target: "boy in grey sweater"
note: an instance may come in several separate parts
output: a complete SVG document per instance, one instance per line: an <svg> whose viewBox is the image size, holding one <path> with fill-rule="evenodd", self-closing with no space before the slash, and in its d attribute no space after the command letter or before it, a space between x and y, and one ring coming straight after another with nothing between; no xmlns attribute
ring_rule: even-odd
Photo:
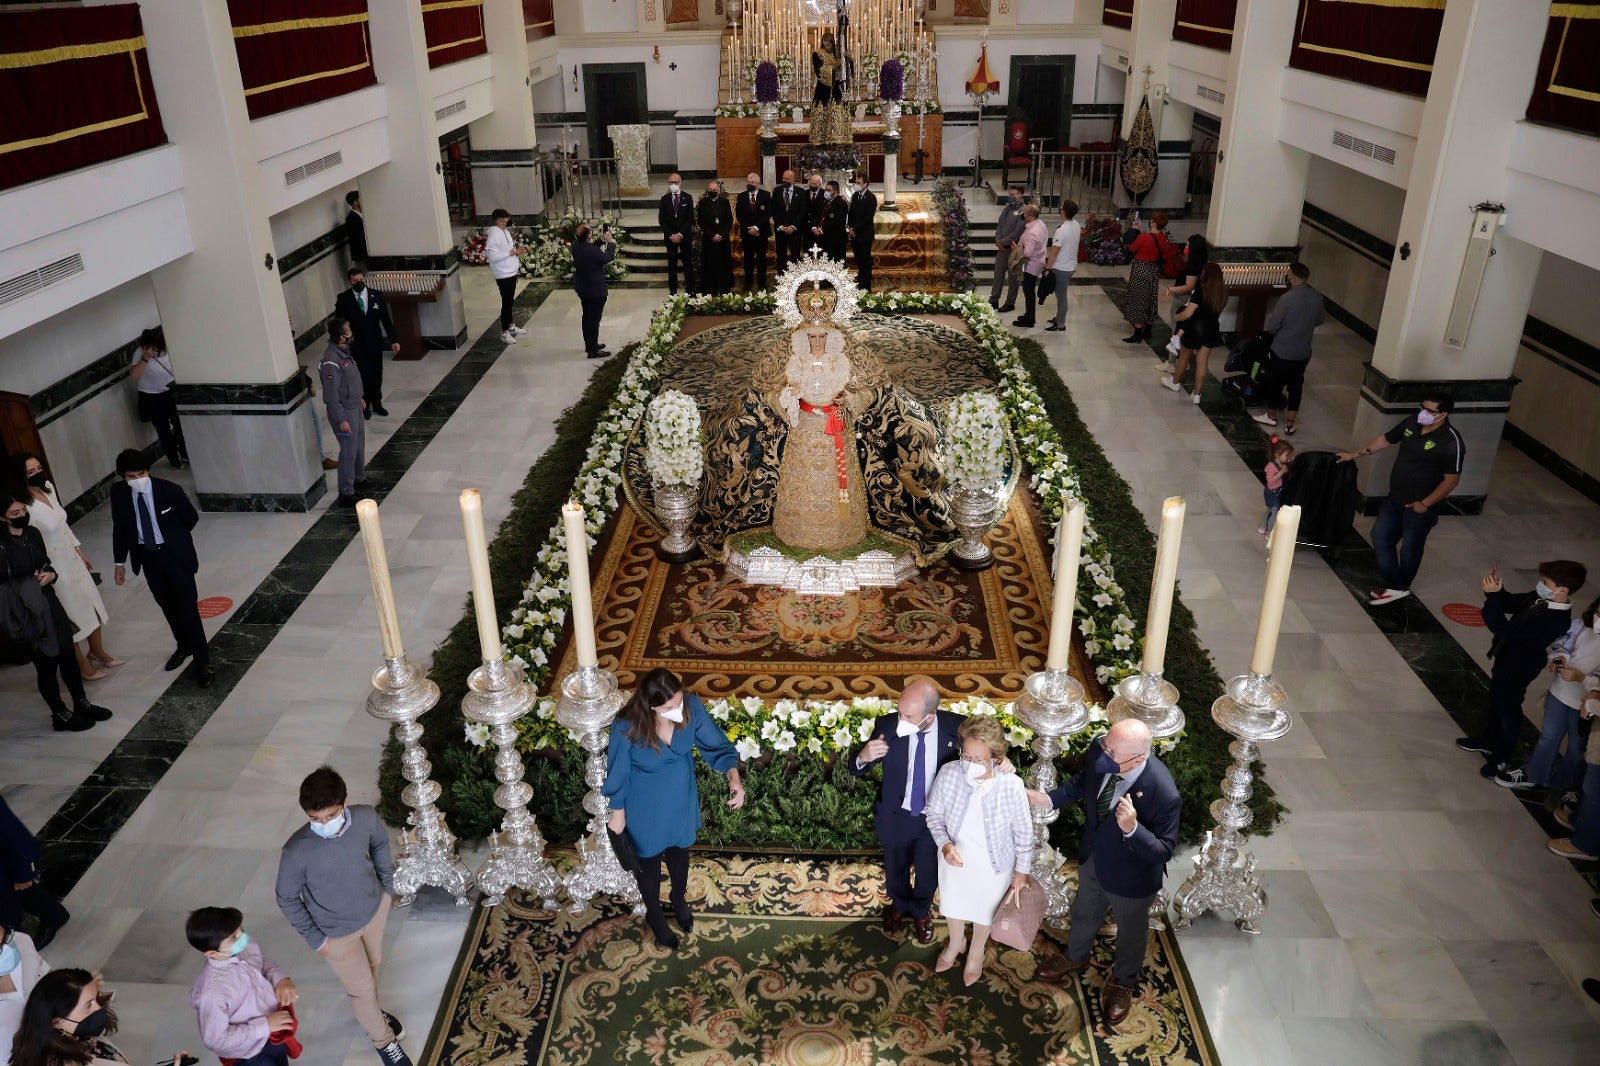
<svg viewBox="0 0 1600 1066"><path fill-rule="evenodd" d="M307 776L300 786L299 801L309 820L288 839L282 849L276 887L277 902L281 912L316 952L325 957L346 991L354 1015L368 1035L385 1066L413 1066L399 1042L404 1026L379 1006L377 990L385 928L393 890L393 869L387 832L371 806L347 806L346 782L331 768L324 765Z"/></svg>

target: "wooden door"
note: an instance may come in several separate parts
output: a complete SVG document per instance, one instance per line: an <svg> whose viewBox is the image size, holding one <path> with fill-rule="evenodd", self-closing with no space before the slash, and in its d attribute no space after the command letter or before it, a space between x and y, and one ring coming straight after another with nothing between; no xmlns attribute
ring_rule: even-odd
<svg viewBox="0 0 1600 1066"><path fill-rule="evenodd" d="M590 63L582 65L588 130L589 159L614 159L614 149L606 127L611 125L644 124L648 122L645 83L645 68L643 63Z"/></svg>

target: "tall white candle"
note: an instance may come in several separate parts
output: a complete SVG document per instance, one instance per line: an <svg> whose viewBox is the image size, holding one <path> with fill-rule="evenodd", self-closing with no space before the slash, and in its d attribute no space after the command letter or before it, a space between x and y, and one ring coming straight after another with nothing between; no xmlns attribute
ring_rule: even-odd
<svg viewBox="0 0 1600 1066"><path fill-rule="evenodd" d="M1285 506L1279 510L1269 541L1270 556L1258 625L1250 666L1251 673L1271 674L1289 582L1301 510L1300 506Z"/></svg>
<svg viewBox="0 0 1600 1066"><path fill-rule="evenodd" d="M1053 671L1067 669L1069 661L1072 621L1082 549L1085 509L1083 501L1077 501L1064 513L1058 529L1054 594L1050 633L1045 669Z"/></svg>
<svg viewBox="0 0 1600 1066"><path fill-rule="evenodd" d="M1145 673L1160 674L1164 667L1164 655L1167 643L1186 503L1182 497L1174 496L1164 500L1156 559L1152 579L1145 631L1142 669Z"/></svg>
<svg viewBox="0 0 1600 1066"><path fill-rule="evenodd" d="M501 659L503 654L490 574L487 544L480 493L475 489L466 489L460 493L459 504L462 513L468 558L471 590L483 661L488 662Z"/></svg>
<svg viewBox="0 0 1600 1066"><path fill-rule="evenodd" d="M363 499L355 506L372 585L383 653L386 659L400 658L404 652L377 504L369 499Z"/></svg>
<svg viewBox="0 0 1600 1066"><path fill-rule="evenodd" d="M595 639L594 622L589 565L589 551L584 512L578 503L570 501L561 508L568 556L572 632L577 655L577 664L580 669L597 666L598 662Z"/></svg>

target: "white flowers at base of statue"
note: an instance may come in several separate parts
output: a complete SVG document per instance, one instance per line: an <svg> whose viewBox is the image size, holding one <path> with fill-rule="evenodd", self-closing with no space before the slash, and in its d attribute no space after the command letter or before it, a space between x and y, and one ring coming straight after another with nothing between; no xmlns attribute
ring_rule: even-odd
<svg viewBox="0 0 1600 1066"><path fill-rule="evenodd" d="M1003 479L1005 441L1004 418L998 398L986 392L972 391L956 396L948 406L944 426L948 447L947 479L956 491L992 492L999 488Z"/></svg>
<svg viewBox="0 0 1600 1066"><path fill-rule="evenodd" d="M644 455L646 468L655 484L665 486L698 485L702 478L704 458L704 439L699 408L692 398L680 391L667 389L650 402L645 424L646 443Z"/></svg>

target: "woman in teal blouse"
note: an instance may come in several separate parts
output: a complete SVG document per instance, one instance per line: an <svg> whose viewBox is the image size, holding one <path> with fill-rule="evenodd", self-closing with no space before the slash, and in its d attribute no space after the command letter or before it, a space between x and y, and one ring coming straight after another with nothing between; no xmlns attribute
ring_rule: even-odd
<svg viewBox="0 0 1600 1066"><path fill-rule="evenodd" d="M658 943L670 950L677 947L680 939L666 925L660 901L661 866L664 859L671 880L670 899L678 926L686 933L692 928L692 917L685 900L689 848L694 842L701 821L692 752L697 748L711 769L727 774L730 789L729 808L742 808L745 797L740 777L737 752L697 696L686 693L678 677L666 669L654 669L641 678L638 689L611 727L608 751L608 773L602 790L613 808L609 824L614 833L628 833L640 857L639 883L646 910L647 922Z"/></svg>

